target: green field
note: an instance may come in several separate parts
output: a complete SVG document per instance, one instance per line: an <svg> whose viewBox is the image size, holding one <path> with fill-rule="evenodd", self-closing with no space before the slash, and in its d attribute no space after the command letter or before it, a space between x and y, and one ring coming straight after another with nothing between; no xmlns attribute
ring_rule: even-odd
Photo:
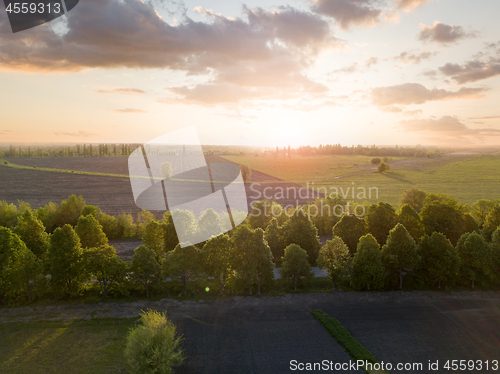
<svg viewBox="0 0 500 374"><path fill-rule="evenodd" d="M124 372L124 366L123 352L127 332L134 324L135 319L107 319L75 320L70 322L54 321L44 321L28 323L17 322L0 324L0 372L6 374L69 373L73 374L86 373L91 374Z"/></svg>
<svg viewBox="0 0 500 374"><path fill-rule="evenodd" d="M500 199L500 154L493 155L452 155L437 157L429 160L423 159L411 159L404 163L394 165L390 171L381 174L372 169L353 167L354 163L361 166L370 164L371 157L359 156L335 156L297 157L289 159L267 157L237 156L225 157L232 161L249 165L253 169L287 180L302 181L316 179L325 179L312 183L302 182L298 184L315 188L326 187L328 193L336 193L348 200L377 202L382 201L397 205L403 192L413 187L421 189L427 192L444 193L451 195L461 202L471 204L480 199ZM372 194L370 199L368 188L372 188ZM355 189L354 200L352 194L353 185ZM342 176L337 179L328 179L336 176ZM363 197L363 188L366 192L366 198ZM378 188L378 197L376 192Z"/></svg>
<svg viewBox="0 0 500 374"><path fill-rule="evenodd" d="M281 179L285 181L302 181L306 180L330 178L342 175L354 173L358 173L362 170L356 168L356 166L370 165L373 157L363 156L326 155L316 156L293 156L291 158L280 156L276 158L272 155L255 157L254 155L239 155L237 156L222 156L226 159L235 163L248 165L252 169Z"/></svg>

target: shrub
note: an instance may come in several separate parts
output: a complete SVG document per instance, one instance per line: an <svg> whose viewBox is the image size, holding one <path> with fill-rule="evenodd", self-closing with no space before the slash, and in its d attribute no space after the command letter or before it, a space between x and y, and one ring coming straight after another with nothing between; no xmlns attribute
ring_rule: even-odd
<svg viewBox="0 0 500 374"><path fill-rule="evenodd" d="M183 340L182 336L176 337L176 328L174 324L166 318L166 314L151 310L141 313L141 319L142 325L134 328L128 333L125 351L126 363L130 373L145 374L149 373L162 374L168 374L173 373L173 368L182 364L185 359L185 356L180 346Z"/></svg>
<svg viewBox="0 0 500 374"><path fill-rule="evenodd" d="M240 165L240 169L242 174L242 177L245 183L248 183L250 180L252 173L252 171L249 166L245 165Z"/></svg>
<svg viewBox="0 0 500 374"><path fill-rule="evenodd" d="M383 162L378 165L377 170L380 173L382 173L390 169L390 166L386 163Z"/></svg>
<svg viewBox="0 0 500 374"><path fill-rule="evenodd" d="M377 165L381 163L381 159L379 158L373 158L371 161L372 164Z"/></svg>

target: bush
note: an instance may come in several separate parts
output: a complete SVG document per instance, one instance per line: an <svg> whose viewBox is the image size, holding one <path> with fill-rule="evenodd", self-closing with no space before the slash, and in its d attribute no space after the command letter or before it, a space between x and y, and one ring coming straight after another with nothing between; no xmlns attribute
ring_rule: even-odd
<svg viewBox="0 0 500 374"><path fill-rule="evenodd" d="M377 170L380 173L382 173L390 169L390 166L386 163L383 162L378 165Z"/></svg>
<svg viewBox="0 0 500 374"><path fill-rule="evenodd" d="M381 163L381 159L379 158L373 158L371 161L372 164L377 165Z"/></svg>
<svg viewBox="0 0 500 374"><path fill-rule="evenodd" d="M240 169L242 174L242 177L245 183L248 183L250 180L252 173L252 171L249 166L245 165L240 165Z"/></svg>
<svg viewBox="0 0 500 374"><path fill-rule="evenodd" d="M182 364L185 359L185 356L180 346L183 340L182 336L176 338L176 328L174 324L168 320L165 313L161 313L151 310L141 313L141 319L142 325L132 329L127 336L127 341L125 351L126 363L130 373L145 374L149 373L162 374L168 374L173 373L173 368Z"/></svg>

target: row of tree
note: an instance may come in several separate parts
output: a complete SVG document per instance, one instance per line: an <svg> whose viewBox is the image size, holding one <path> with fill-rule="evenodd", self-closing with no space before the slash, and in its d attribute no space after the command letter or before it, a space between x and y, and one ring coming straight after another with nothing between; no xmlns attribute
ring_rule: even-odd
<svg viewBox="0 0 500 374"><path fill-rule="evenodd" d="M101 157L110 156L128 156L140 145L136 144L124 144L100 144L96 145L90 144L79 144L68 146L18 146L10 145L8 149L0 150L0 158L5 157L9 158L24 157L34 157L38 158L43 157L92 157L97 156Z"/></svg>

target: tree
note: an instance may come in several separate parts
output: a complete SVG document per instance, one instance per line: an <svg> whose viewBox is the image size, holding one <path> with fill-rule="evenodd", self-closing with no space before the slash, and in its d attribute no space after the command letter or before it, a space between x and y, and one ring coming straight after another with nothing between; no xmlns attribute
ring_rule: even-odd
<svg viewBox="0 0 500 374"><path fill-rule="evenodd" d="M134 238L137 234L137 228L134 222L133 216L131 214L123 213L118 216L117 223L117 236L120 238Z"/></svg>
<svg viewBox="0 0 500 374"><path fill-rule="evenodd" d="M385 245L383 246L381 251L382 259L386 269L391 270L396 270L399 275L399 288L402 289L404 272L413 269L417 266L418 258L416 250L416 244L414 240L403 225L398 223L390 232Z"/></svg>
<svg viewBox="0 0 500 374"><path fill-rule="evenodd" d="M332 281L332 292L335 292L335 283L338 283L348 273L348 269L351 259L350 253L348 247L344 243L341 238L337 236L333 236L332 240L327 240L326 244L321 249L319 253L318 261L317 261L320 268L327 269L329 276Z"/></svg>
<svg viewBox="0 0 500 374"><path fill-rule="evenodd" d="M31 210L25 210L18 218L17 224L12 231L17 234L30 250L35 254L37 258L44 258L49 246L49 236L47 232L45 232L45 228L42 222L38 219L36 217Z"/></svg>
<svg viewBox="0 0 500 374"><path fill-rule="evenodd" d="M445 203L439 202L436 201L425 205L420 212L420 216L425 228L425 233L430 236L434 232L442 232L450 241L455 246L462 233L460 228L463 227L463 220L462 213L456 208Z"/></svg>
<svg viewBox="0 0 500 374"><path fill-rule="evenodd" d="M282 267L279 269L280 273L283 278L289 278L293 279L294 283L295 290L297 290L297 280L302 277L310 278L314 277L314 273L310 264L308 260L308 255L306 251L302 249L299 245L295 244L289 244L285 249L285 254L282 260Z"/></svg>
<svg viewBox="0 0 500 374"><path fill-rule="evenodd" d="M176 209L173 213L175 216L175 226L173 225L178 237L180 241L187 242L197 242L198 228L198 224L193 212L189 210L182 210Z"/></svg>
<svg viewBox="0 0 500 374"><path fill-rule="evenodd" d="M219 282L221 295L223 295L227 279L233 272L232 260L234 256L234 249L231 245L230 240L228 235L224 234L219 236L210 238L205 244L202 249L202 256L204 265L205 275L214 277Z"/></svg>
<svg viewBox="0 0 500 374"><path fill-rule="evenodd" d="M352 287L358 290L373 290L381 288L384 284L385 270L382 262L380 248L379 244L371 234L368 234L360 238L356 252L353 257L352 266L351 283Z"/></svg>
<svg viewBox="0 0 500 374"><path fill-rule="evenodd" d="M90 274L98 281L102 295L106 298L108 295L108 291L112 285L122 283L125 278L127 269L127 264L118 257L114 248L108 245L104 245L97 248L90 248L84 252L85 267Z"/></svg>
<svg viewBox="0 0 500 374"><path fill-rule="evenodd" d="M397 224L397 217L394 208L390 204L382 202L377 203L379 204L374 204L370 205L366 214L365 219L367 230L370 233L375 237L380 245L386 244L385 243L390 230Z"/></svg>
<svg viewBox="0 0 500 374"><path fill-rule="evenodd" d="M371 161L372 164L377 165L381 163L383 161L379 158L373 158Z"/></svg>
<svg viewBox="0 0 500 374"><path fill-rule="evenodd" d="M55 218L55 223L56 227L61 227L68 224L74 227L77 223L78 219L82 214L85 206L85 201L81 195L77 196L73 194L67 200L63 200L60 205Z"/></svg>
<svg viewBox="0 0 500 374"><path fill-rule="evenodd" d="M424 200L427 195L424 191L421 190L414 187L410 189L405 191L402 196L400 200L401 205L407 204L411 206L418 214L424 205Z"/></svg>
<svg viewBox="0 0 500 374"><path fill-rule="evenodd" d="M272 203L268 200L260 200L262 201L257 201L253 203L251 208L251 212L247 218L250 225L252 229L260 228L264 230L269 224L273 217L272 213L272 206L277 203Z"/></svg>
<svg viewBox="0 0 500 374"><path fill-rule="evenodd" d="M459 268L459 259L457 254L454 250L453 246L449 240L441 233L434 232L431 236L425 235L417 246L417 254L420 258L419 271L423 276L424 280L430 284L434 284L438 283L438 288L441 288L441 283L452 280L458 272Z"/></svg>
<svg viewBox="0 0 500 374"><path fill-rule="evenodd" d="M137 236L141 238L143 237L145 230L146 227L148 223L156 219L155 215L151 212L147 210L143 209L137 215Z"/></svg>
<svg viewBox="0 0 500 374"><path fill-rule="evenodd" d="M130 269L132 273L132 277L136 282L144 285L146 292L147 298L149 298L149 286L158 279L160 274L160 265L156 259L156 254L154 250L149 248L144 245L141 245L135 249Z"/></svg>
<svg viewBox="0 0 500 374"><path fill-rule="evenodd" d="M377 170L379 173L383 173L388 170L390 169L390 168L389 164L385 163L386 162L382 162L378 165Z"/></svg>
<svg viewBox="0 0 500 374"><path fill-rule="evenodd" d="M333 235L341 238L343 242L347 245L352 255L356 252L357 246L360 238L366 234L366 225L364 220L353 215L344 215L341 219L333 228Z"/></svg>
<svg viewBox="0 0 500 374"><path fill-rule="evenodd" d="M80 243L84 249L100 247L108 244L108 239L103 231L102 225L98 221L95 217L91 215L85 216L80 216L77 224L75 228L75 231L80 239Z"/></svg>
<svg viewBox="0 0 500 374"><path fill-rule="evenodd" d="M192 245L182 247L179 243L172 252L168 252L162 264L165 276L167 274L173 277L178 277L181 279L183 286L183 292L185 296L187 293L187 286L189 279L197 276L201 271L201 255L200 251L196 246Z"/></svg>
<svg viewBox="0 0 500 374"><path fill-rule="evenodd" d="M408 231L410 235L417 243L424 234L424 226L418 214L410 204L403 204L400 208L397 213L397 222L403 225Z"/></svg>
<svg viewBox="0 0 500 374"><path fill-rule="evenodd" d="M500 205L496 204L486 216L483 227L482 232L484 237L487 242L491 242L491 236L495 230L499 227L500 223Z"/></svg>
<svg viewBox="0 0 500 374"><path fill-rule="evenodd" d="M252 175L252 171L249 166L245 165L239 165L244 183L248 183L250 180Z"/></svg>
<svg viewBox="0 0 500 374"><path fill-rule="evenodd" d="M237 276L247 282L250 295L252 295L252 287L256 280L257 282L259 296L262 281L271 281L274 276L274 265L271 251L264 238L264 232L260 228L253 230L244 225L239 225L233 232L231 239L231 244L234 249L234 253L233 262Z"/></svg>
<svg viewBox="0 0 500 374"><path fill-rule="evenodd" d="M285 243L284 235L285 235L283 228L279 226L276 218L273 218L270 223L267 227L264 233L264 237L268 244L272 253L275 263L281 263L281 259L284 255Z"/></svg>
<svg viewBox="0 0 500 374"><path fill-rule="evenodd" d="M472 217L476 220L479 226L482 227L489 212L493 209L495 205L495 201L493 201L485 199L480 199L473 204L472 203L471 209L471 213Z"/></svg>
<svg viewBox="0 0 500 374"><path fill-rule="evenodd" d="M299 207L295 211L288 221L285 222L282 227L282 231L284 234L284 243L285 247L291 244L296 244L306 251L309 257L310 264L316 264L317 257L321 246L319 239L317 228L312 223L307 214Z"/></svg>
<svg viewBox="0 0 500 374"><path fill-rule="evenodd" d="M83 250L80 243L80 239L73 228L69 224L65 224L62 228L56 228L50 239L49 249L46 262L47 266L47 270L51 277L50 282L56 294L62 296L68 294L71 296L77 295L80 291L85 281L84 265L82 261L83 257Z"/></svg>
<svg viewBox="0 0 500 374"><path fill-rule="evenodd" d="M219 214L210 208L202 212L202 213L198 221L198 229L203 238L209 239L211 236L215 236L219 235L225 231L224 224L222 219Z"/></svg>
<svg viewBox="0 0 500 374"><path fill-rule="evenodd" d="M490 262L492 258L491 250L488 244L483 237L476 232L466 233L461 236L457 244L456 250L461 260L462 269L469 278L471 280L472 288L474 288L475 280L478 273L488 273Z"/></svg>
<svg viewBox="0 0 500 374"><path fill-rule="evenodd" d="M149 248L154 250L157 256L157 260L158 260L165 255L164 245L165 245L166 224L164 222L160 222L154 219L146 225L143 236L143 242L145 246Z"/></svg>
<svg viewBox="0 0 500 374"><path fill-rule="evenodd" d="M10 204L5 201L0 201L0 227L5 227L12 228L16 224L19 213L17 208L14 204Z"/></svg>
<svg viewBox="0 0 500 374"><path fill-rule="evenodd" d="M114 217L108 214L101 212L99 212L96 217L102 227L102 229L108 239L115 239L119 238L118 225L118 220Z"/></svg>
<svg viewBox="0 0 500 374"><path fill-rule="evenodd" d="M171 163L169 162L163 162L160 166L160 172L164 179L170 179L173 174L174 171Z"/></svg>
<svg viewBox="0 0 500 374"><path fill-rule="evenodd" d="M168 320L165 313L150 310L146 312L142 312L140 317L141 325L130 330L128 334L125 349L125 354L128 371L132 374L172 374L175 367L182 365L185 359L181 345L183 337L176 337L176 327L172 322Z"/></svg>
<svg viewBox="0 0 500 374"><path fill-rule="evenodd" d="M163 216L163 221L165 233L164 238L164 244L163 248L166 253L173 250L179 244L179 240L177 234L173 221L171 211L166 211Z"/></svg>

